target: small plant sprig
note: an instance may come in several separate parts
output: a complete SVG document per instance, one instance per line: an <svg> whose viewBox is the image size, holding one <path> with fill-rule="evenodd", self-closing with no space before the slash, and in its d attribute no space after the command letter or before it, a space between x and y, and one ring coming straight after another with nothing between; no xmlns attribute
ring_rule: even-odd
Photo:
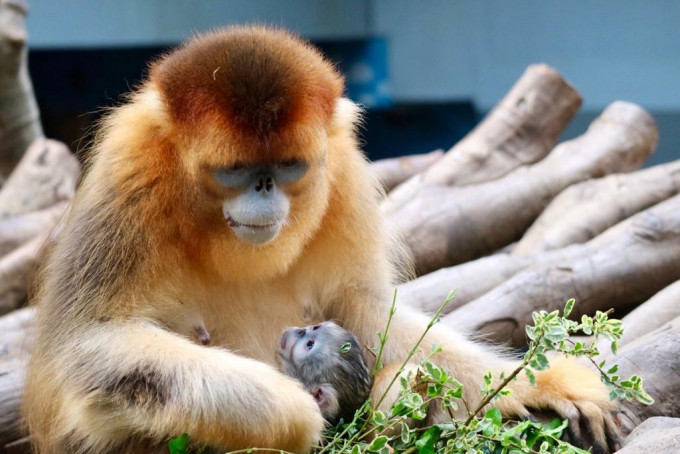
<svg viewBox="0 0 680 454"><path fill-rule="evenodd" d="M530 340L530 346L535 346L535 358L528 363L534 370L543 370L549 367L545 352L553 350L568 356L585 357L590 361L599 372L602 380L610 389L610 399L624 398L629 401L637 401L646 405L651 405L655 401L643 390L641 377L634 375L623 381L617 374L618 368L617 364L607 368L605 360L596 363L594 358L600 354L596 340L602 338L610 342L611 351L616 354L618 350L619 341L623 333L623 326L620 320L608 318L612 311L603 312L599 311L592 317L582 315L580 322L574 321L566 318L571 314L575 303L575 299L570 299L566 304L562 317L557 310L550 313L543 311L532 313L534 326L526 328L527 336ZM569 340L569 335L581 333L595 337L590 343ZM535 385L535 379L528 375L531 383Z"/></svg>
<svg viewBox="0 0 680 454"><path fill-rule="evenodd" d="M431 352L420 362L416 371L404 372L430 329L437 323L444 308L453 298L455 292L451 292L430 321L422 335L412 348L389 385L399 384L399 397L388 411L375 411L386 397L387 391L374 402L368 401L357 411L351 421L343 422L325 432L323 445L316 447L313 454L389 454L393 452L408 454L465 454L469 453L518 454L589 454L587 452L559 439L567 426L567 420L555 419L546 424L530 421L504 421L499 410L489 406L513 392L508 387L523 371L531 385L536 386L535 372L549 369L548 352L559 352L568 356L585 357L596 367L602 380L610 389L610 398L636 400L644 404L651 404L654 400L643 390L641 378L635 375L623 381L617 374L618 367L594 361L599 352L595 340L602 338L610 341L610 347L615 354L624 329L619 320L608 319L610 312L597 312L594 317L582 316L580 321L568 320L575 303L573 299L567 302L563 313L540 311L532 314L533 326L527 326L528 349L517 367L507 375L500 373L495 386L492 372L485 373L481 387L481 400L472 407L463 394L463 385L435 364L436 356L443 349L439 346L432 346ZM451 416L447 423L421 427L411 422L426 419L429 407L435 401ZM381 360L392 319L396 311L396 291L384 333L378 333L379 346L373 350L376 357L374 374L382 367ZM170 454L187 454L188 437L184 436L171 441ZM593 342L571 341L568 336L581 333L594 337ZM464 420L453 418L461 406L467 416ZM274 452L275 450L253 448L236 452ZM178 440L181 446L181 450L173 450L172 442Z"/></svg>

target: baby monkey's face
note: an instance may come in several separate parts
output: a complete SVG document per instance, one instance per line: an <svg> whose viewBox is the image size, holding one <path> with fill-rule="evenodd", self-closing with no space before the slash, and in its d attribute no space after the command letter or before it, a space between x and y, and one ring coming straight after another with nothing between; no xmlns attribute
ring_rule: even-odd
<svg viewBox="0 0 680 454"><path fill-rule="evenodd" d="M339 354L344 343L350 340L346 334L347 332L336 324L330 321L315 325L306 327L292 327L285 330L281 336L278 347L278 353L283 364L292 363L289 365L297 368L302 366L306 363L311 362L313 358L326 357L326 361L331 360L327 355L335 356Z"/></svg>
<svg viewBox="0 0 680 454"><path fill-rule="evenodd" d="M359 408L370 392L372 378L366 364L358 339L349 331L332 322L325 322L320 324L306 327L291 327L284 331L279 341L277 352L284 373L301 381L305 388L314 396L325 418L334 424L339 418L351 418L355 410Z"/></svg>

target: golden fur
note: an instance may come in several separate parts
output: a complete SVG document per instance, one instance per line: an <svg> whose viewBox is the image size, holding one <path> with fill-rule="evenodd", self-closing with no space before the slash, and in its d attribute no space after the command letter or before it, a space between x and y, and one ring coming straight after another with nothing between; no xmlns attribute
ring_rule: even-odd
<svg viewBox="0 0 680 454"><path fill-rule="evenodd" d="M392 245L378 210L379 189L356 142L357 107L341 97L342 79L315 50L285 32L259 28L231 28L195 38L153 65L149 77L128 101L104 118L90 165L59 238L43 268L35 301L39 309L37 336L28 371L24 408L34 445L40 453L150 452L171 437L187 431L196 442L226 449L267 446L302 453L319 440L324 421L313 399L294 381L274 369L277 338L284 328L335 319L367 345L377 344L376 333L384 328L397 270L389 259ZM306 176L286 189L292 206L287 224L273 242L256 247L238 240L225 222L220 201L234 195L214 183L207 172L213 167L300 157L311 164ZM506 414L527 415L527 406L559 408L581 401L593 402L594 413L610 410L602 384L581 379L591 372L570 370L540 376L537 390L520 381L513 396L498 403ZM487 369L509 369L514 363L437 325L423 345L441 344L445 351L436 359L464 383L468 400L478 401L480 378ZM402 307L396 314L385 354L386 362L399 362L427 325L425 316ZM211 347L194 344L174 327L185 314L195 315L211 335ZM576 377L578 386L566 386L569 377Z"/></svg>

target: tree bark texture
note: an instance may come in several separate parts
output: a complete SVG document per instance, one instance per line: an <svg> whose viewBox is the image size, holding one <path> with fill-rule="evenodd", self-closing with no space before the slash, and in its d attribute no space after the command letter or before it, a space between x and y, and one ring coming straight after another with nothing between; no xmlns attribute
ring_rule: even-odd
<svg viewBox="0 0 680 454"><path fill-rule="evenodd" d="M27 36L25 22L27 11L26 2L19 0L0 0L0 177L4 178L8 176L32 141L43 135L37 104L28 72L26 40Z"/></svg>
<svg viewBox="0 0 680 454"><path fill-rule="evenodd" d="M573 317L609 308L622 309L629 305L645 301L661 289L680 279L680 194L612 228L583 248L592 247L591 252L556 265L535 266L520 272L491 291L449 314L443 320L454 329L464 329L476 332L493 342L509 343L514 346L523 346L526 342L524 326L532 323L531 316L532 311L561 309L569 298L575 298L577 302Z"/></svg>
<svg viewBox="0 0 680 454"><path fill-rule="evenodd" d="M423 173L423 182L447 186L464 186L497 179L518 167L539 161L551 150L566 126L580 108L582 101L580 93L555 70L544 64L536 64L528 67L523 75L502 100L477 127L451 149L440 162Z"/></svg>
<svg viewBox="0 0 680 454"><path fill-rule="evenodd" d="M48 208L61 201L69 200L73 197L80 175L80 164L65 145L56 141L39 138L33 142L0 191L0 220L9 219L13 217L31 212Z"/></svg>
<svg viewBox="0 0 680 454"><path fill-rule="evenodd" d="M440 159L444 154L443 150L436 150L429 153L391 158L375 161L371 163L371 169L378 180L382 185L386 192L389 192L397 186L413 176L427 169Z"/></svg>
<svg viewBox="0 0 680 454"><path fill-rule="evenodd" d="M393 191L383 203L382 208L390 224L404 240L413 255L417 274L422 274L487 255L518 239L557 194L572 184L613 173L634 171L641 166L656 146L658 134L654 120L645 110L634 104L619 101L610 105L590 126L587 132L578 138L560 144L543 160L533 165L521 167L499 179L477 185L461 187L445 187L424 182L420 176L414 177Z"/></svg>
<svg viewBox="0 0 680 454"><path fill-rule="evenodd" d="M618 174L599 179L588 180L569 187L560 193L541 214L513 249L512 254L528 254L540 251L560 248L571 244L585 242L615 224L642 210L647 208L680 192L680 160L629 174Z"/></svg>

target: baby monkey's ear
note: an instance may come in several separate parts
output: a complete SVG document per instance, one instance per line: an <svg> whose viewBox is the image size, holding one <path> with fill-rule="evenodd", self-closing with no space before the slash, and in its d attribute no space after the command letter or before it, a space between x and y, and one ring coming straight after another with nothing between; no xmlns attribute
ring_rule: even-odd
<svg viewBox="0 0 680 454"><path fill-rule="evenodd" d="M323 384L311 387L309 391L317 402L322 414L326 420L331 421L336 419L340 412L340 407L336 390L329 384Z"/></svg>

